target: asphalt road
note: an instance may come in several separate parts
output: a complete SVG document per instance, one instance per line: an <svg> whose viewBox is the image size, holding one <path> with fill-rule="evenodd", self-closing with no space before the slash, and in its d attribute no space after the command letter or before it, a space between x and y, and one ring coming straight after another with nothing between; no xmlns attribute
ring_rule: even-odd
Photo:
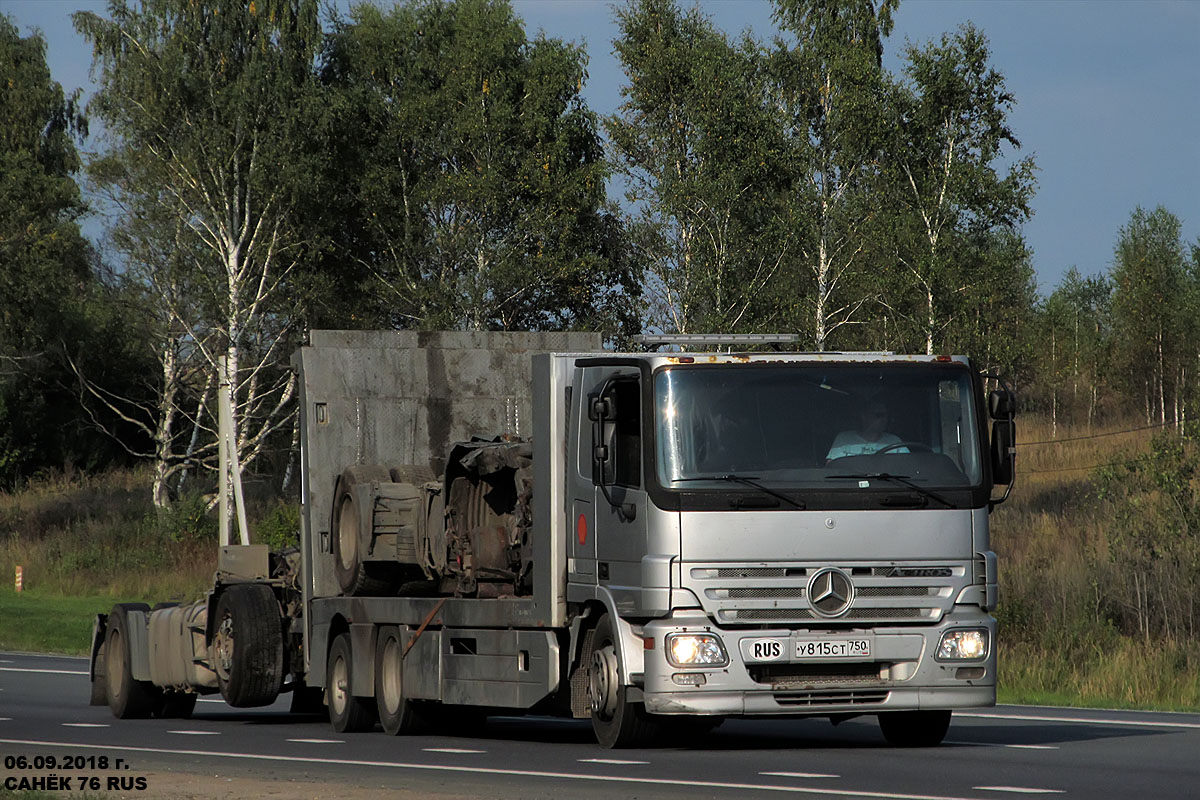
<svg viewBox="0 0 1200 800"><path fill-rule="evenodd" d="M683 746L667 741L651 749L604 751L594 743L587 721L501 716L456 736L389 737L381 732L339 736L322 718L289 716L285 703L255 711L231 709L218 700L201 700L191 720L115 720L106 707L88 707L87 663L84 659L0 653L0 783L38 775L124 777L127 782L165 770L223 778L294 779L407 791L411 794L490 798L750 798L783 797L927 799L1030 797L1121 798L1200 798L1200 715L1012 706L956 714L945 744L933 749L897 749L886 746L873 717L858 718L834 727L826 720L731 720L698 742Z"/></svg>

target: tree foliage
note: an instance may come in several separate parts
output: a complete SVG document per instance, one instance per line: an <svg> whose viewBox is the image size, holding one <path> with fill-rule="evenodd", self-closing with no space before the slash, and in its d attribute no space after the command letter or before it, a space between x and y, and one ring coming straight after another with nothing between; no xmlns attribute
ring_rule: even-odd
<svg viewBox="0 0 1200 800"><path fill-rule="evenodd" d="M340 111L342 132L332 146L340 155L325 186L338 198L330 232L332 273L349 261L347 275L365 296L364 318L404 328L525 329L604 329L614 333L634 333L637 276L625 253L620 222L606 203L605 186L608 174L595 117L579 95L587 74L583 48L543 36L530 39L507 3L472 0L451 3L433 0L394 6L388 13L366 4L353 8L350 19L337 25L325 55L322 73L329 98Z"/></svg>
<svg viewBox="0 0 1200 800"><path fill-rule="evenodd" d="M8 486L16 479L46 467L89 466L112 456L109 448L92 436L87 419L80 415L64 353L80 342L91 344L106 324L92 272L92 252L78 225L85 208L74 175L80 164L76 143L87 133L87 122L78 103L78 92L67 95L50 74L45 57L45 43L37 33L23 38L7 16L0 15L0 132L0 482ZM128 378L132 374L107 360L107 352L93 348L83 355L92 363ZM110 341L115 350L123 340L116 329Z"/></svg>

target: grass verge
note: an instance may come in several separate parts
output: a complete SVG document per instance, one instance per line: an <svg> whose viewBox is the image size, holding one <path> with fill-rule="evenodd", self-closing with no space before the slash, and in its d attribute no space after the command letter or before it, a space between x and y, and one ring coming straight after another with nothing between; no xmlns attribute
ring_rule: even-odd
<svg viewBox="0 0 1200 800"><path fill-rule="evenodd" d="M0 650L85 655L89 654L94 616L98 613L107 613L116 602L138 600L139 598L116 598L101 596L62 597L33 591L17 594L11 588L0 592Z"/></svg>

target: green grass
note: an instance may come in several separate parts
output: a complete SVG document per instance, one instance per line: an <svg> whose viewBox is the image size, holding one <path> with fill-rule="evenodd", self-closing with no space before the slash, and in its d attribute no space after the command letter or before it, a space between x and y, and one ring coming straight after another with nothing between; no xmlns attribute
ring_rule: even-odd
<svg viewBox="0 0 1200 800"><path fill-rule="evenodd" d="M10 586L0 592L0 650L57 653L72 655L85 655L89 653L94 618L97 613L107 613L116 602L139 600L135 597L116 598L103 596L64 597L33 591L16 594Z"/></svg>

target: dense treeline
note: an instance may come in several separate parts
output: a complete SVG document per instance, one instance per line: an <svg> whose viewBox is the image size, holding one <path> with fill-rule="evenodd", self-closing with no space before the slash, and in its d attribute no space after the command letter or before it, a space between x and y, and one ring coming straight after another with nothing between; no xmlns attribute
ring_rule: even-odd
<svg viewBox="0 0 1200 800"><path fill-rule="evenodd" d="M635 0L617 9L616 53L625 72L622 105L606 119L586 105L587 54L577 45L527 33L507 2L423 0L323 19L317 0L111 0L106 16L76 13L75 25L93 47L99 88L86 111L108 134L84 164L76 150L88 130L78 99L50 79L42 40L0 20L0 163L0 480L8 485L43 468L92 467L136 457L155 464L154 501L163 506L213 461L221 364L227 365L241 462L252 471L287 475L296 427L289 354L311 328L594 329L618 346L637 331L797 331L809 348L965 353L1014 377L1027 404L1060 424L1087 425L1136 415L1150 424L1183 421L1200 398L1200 245L1182 241L1180 221L1165 209L1135 209L1122 230L1097 233L1115 240L1113 263L1070 271L1047 297L1039 297L1021 225L1029 217L1036 170L1007 121L1014 102L982 31L968 26L904 48L898 74L883 67L898 0L776 0L777 37L734 39L674 0ZM89 243L80 232L85 180L109 220L102 242Z"/></svg>

